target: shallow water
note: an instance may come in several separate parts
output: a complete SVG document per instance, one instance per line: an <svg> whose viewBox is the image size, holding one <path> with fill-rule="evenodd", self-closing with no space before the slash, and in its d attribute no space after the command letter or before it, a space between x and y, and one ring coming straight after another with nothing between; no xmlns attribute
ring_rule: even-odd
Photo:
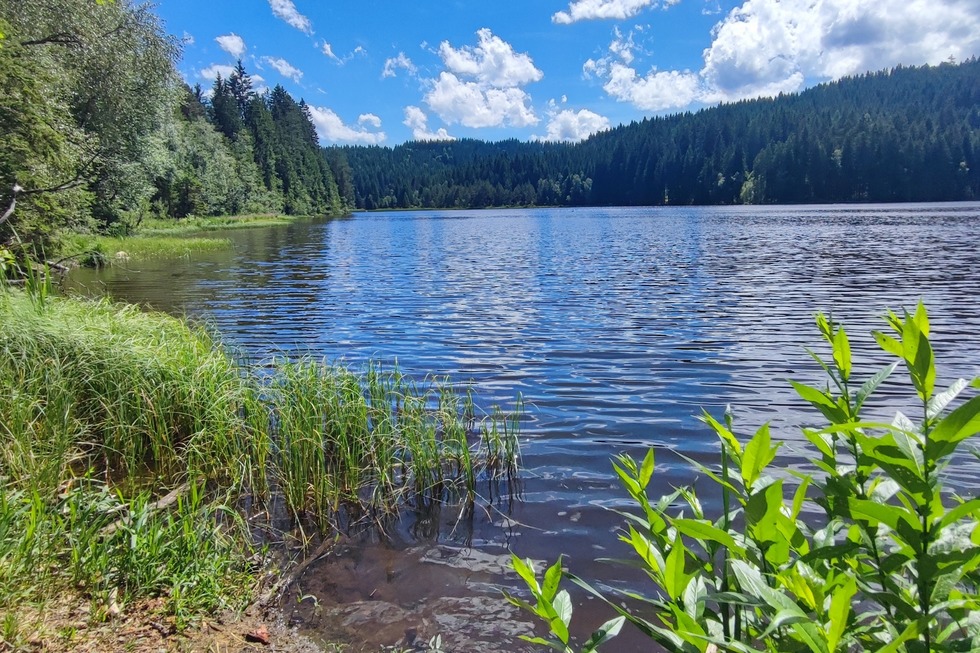
<svg viewBox="0 0 980 653"><path fill-rule="evenodd" d="M980 204L931 205L580 209L368 213L345 219L229 233L235 251L76 275L73 283L169 312L207 318L226 339L258 358L283 353L311 353L358 367L373 359L397 364L410 375L433 373L473 382L482 406L511 405L519 392L528 404L522 439L524 475L520 502L492 504L461 524L453 510L431 518L442 528L394 527L388 544L362 544L310 568L294 601L296 618L313 631L373 634L372 643L391 644L416 629L419 639L441 631L445 639L464 634L514 651L517 645L498 629L513 616L503 612L496 584L513 582L501 572L501 558L511 549L526 557L552 560L560 550L575 573L616 586L636 584L630 574L594 560L626 553L615 538L619 520L607 508L623 505L608 459L621 452L641 455L649 445L658 450L657 492L695 480L689 465L677 454L712 463L716 450L714 437L694 417L704 408L718 416L731 403L742 434L769 420L784 444L782 465L799 466L807 453L798 426L816 421L791 391L786 379L816 382L821 377L803 346L820 347L811 316L821 310L846 323L864 372L884 364L869 333L886 308L912 307L921 297L930 309L942 380L980 375ZM975 461L953 468L953 482L963 489L976 487L979 469ZM904 388L895 382L872 407L884 415L894 410ZM352 601L388 625L387 629L366 628ZM589 604L583 604L591 622L603 616Z"/></svg>

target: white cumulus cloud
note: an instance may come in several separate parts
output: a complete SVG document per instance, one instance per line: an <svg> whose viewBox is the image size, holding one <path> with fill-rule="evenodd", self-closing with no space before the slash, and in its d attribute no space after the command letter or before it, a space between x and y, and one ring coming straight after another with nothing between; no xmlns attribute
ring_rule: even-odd
<svg viewBox="0 0 980 653"><path fill-rule="evenodd" d="M504 125L522 127L537 124L539 120L530 105L530 96L522 89L514 87L504 88L486 88L477 83L461 80L453 74L444 71L424 98L426 104L446 122L453 125L457 123L473 128L494 127Z"/></svg>
<svg viewBox="0 0 980 653"><path fill-rule="evenodd" d="M613 63L610 68L607 80L603 87L608 94L620 101L628 102L643 110L650 111L659 111L684 107L699 99L701 92L701 81L698 75L690 72L666 71L652 71L646 75L641 76L631 67L618 63Z"/></svg>
<svg viewBox="0 0 980 653"><path fill-rule="evenodd" d="M644 110L657 111L679 108L695 102L714 103L802 90L805 85L899 65L938 64L951 58L961 60L980 54L980 3L972 0L748 0L728 13L712 30L712 43L703 51L703 66L699 71L650 69L642 72L634 60L634 45L616 30L607 57L587 60L583 66L583 76L600 78L608 95ZM607 5L604 1L587 6Z"/></svg>
<svg viewBox="0 0 980 653"><path fill-rule="evenodd" d="M301 79L303 75L302 71L292 65L284 59L271 57L262 57L261 61L275 69L281 75L290 79L298 83Z"/></svg>
<svg viewBox="0 0 980 653"><path fill-rule="evenodd" d="M292 0L268 0L274 15L284 21L291 26L307 34L312 34L313 30L310 20L299 12Z"/></svg>
<svg viewBox="0 0 980 653"><path fill-rule="evenodd" d="M433 141L456 140L447 131L445 128L440 128L434 132L430 131L428 127L428 117L422 109L416 106L407 106L404 110L405 119L402 123L412 129L413 139L419 141Z"/></svg>
<svg viewBox="0 0 980 653"><path fill-rule="evenodd" d="M569 4L568 11L559 11L552 16L553 22L560 24L569 24L584 20L609 19L625 20L634 16L649 7L667 7L677 4L679 0L620 0L575 0Z"/></svg>
<svg viewBox="0 0 980 653"><path fill-rule="evenodd" d="M222 35L215 38L221 49L239 59L245 51L246 48L244 40L238 34L231 33L226 35Z"/></svg>
<svg viewBox="0 0 980 653"><path fill-rule="evenodd" d="M199 71L199 75L202 79L214 81L219 74L224 79L228 79L235 69L233 66L221 64L213 64Z"/></svg>
<svg viewBox="0 0 980 653"><path fill-rule="evenodd" d="M398 69L403 69L413 76L417 73L417 68L410 58L403 52L399 52L397 56L386 59L382 75L383 78L395 77Z"/></svg>
<svg viewBox="0 0 980 653"><path fill-rule="evenodd" d="M377 115L369 113L361 114L358 118L358 123L362 125L367 125L371 126L375 128L380 128L382 123L381 119Z"/></svg>
<svg viewBox="0 0 980 653"><path fill-rule="evenodd" d="M442 71L438 78L429 82L430 87L424 98L425 104L446 123L475 128L504 126L525 127L540 122L530 104L532 98L520 87L543 78L543 73L535 67L530 56L525 53L516 53L511 45L484 28L477 32L478 46L465 46L458 49L445 42L440 45L439 54L447 70Z"/></svg>
<svg viewBox="0 0 980 653"><path fill-rule="evenodd" d="M441 43L439 53L447 69L454 74L473 77L479 82L488 86L505 87L521 86L541 80L544 73L535 67L530 56L525 53L517 54L511 45L493 34L489 28L481 28L477 33L479 44L475 47L464 46L456 50L446 40Z"/></svg>
<svg viewBox="0 0 980 653"><path fill-rule="evenodd" d="M383 142L387 137L383 131L371 131L363 127L354 127L347 125L332 109L308 105L313 122L321 139L335 143L343 143L375 145ZM362 118L373 114L363 114ZM377 126L380 127L380 119Z"/></svg>
<svg viewBox="0 0 980 653"><path fill-rule="evenodd" d="M949 58L964 59L980 52L980 3L971 0L830 0L749 0L732 10L713 30L713 42L704 54L705 65L702 74L714 98L730 99L801 88L807 80L827 80L889 67L899 64L937 64Z"/></svg>
<svg viewBox="0 0 980 653"><path fill-rule="evenodd" d="M586 109L575 111L567 109L559 111L552 102L547 125L547 133L542 136L532 136L534 140L577 142L583 140L591 135L610 128L610 121L606 117Z"/></svg>

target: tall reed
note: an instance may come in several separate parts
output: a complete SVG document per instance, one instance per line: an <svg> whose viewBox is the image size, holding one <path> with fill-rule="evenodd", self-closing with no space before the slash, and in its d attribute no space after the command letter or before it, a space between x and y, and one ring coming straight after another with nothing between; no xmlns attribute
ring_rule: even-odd
<svg viewBox="0 0 980 653"><path fill-rule="evenodd" d="M269 390L275 412L273 438L281 491L294 512L311 516L322 525L330 522L341 507L367 514L391 512L404 502L414 505L459 498L472 502L477 495L476 480L493 458L481 456L472 396L467 393L466 400L449 380L429 378L417 383L396 370L387 371L372 363L364 373L307 359L277 362ZM516 450L517 432L503 423L500 414L486 417L482 430L497 433L498 446Z"/></svg>
<svg viewBox="0 0 980 653"><path fill-rule="evenodd" d="M456 499L471 503L477 498L477 480L502 459L513 460L517 433L501 412L476 421L473 397L444 379L412 380L397 370L371 365L362 373L308 359L277 361L260 375L245 361L226 351L209 331L166 316L107 302L52 297L48 283L38 276L23 291L0 287L0 561L0 607L19 605L24 599L70 587L96 602L100 610L153 596L165 596L169 610L180 625L202 612L247 598L250 581L244 561L253 548L246 527L230 506L247 496L260 503L276 490L295 514L326 531L344 520L394 515L402 505L429 506ZM493 448L480 446L480 433L493 433ZM157 504L165 494L176 502Z"/></svg>

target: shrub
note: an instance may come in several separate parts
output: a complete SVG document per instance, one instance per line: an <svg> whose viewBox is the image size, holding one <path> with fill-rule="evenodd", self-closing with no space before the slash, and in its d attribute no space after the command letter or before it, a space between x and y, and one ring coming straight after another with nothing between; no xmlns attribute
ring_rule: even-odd
<svg viewBox="0 0 980 653"><path fill-rule="evenodd" d="M723 494L720 515L706 515L693 486L653 500L647 490L655 468L652 449L639 463L628 456L617 457L614 470L639 512L622 512L627 524L621 536L658 590L653 595L627 594L628 608L563 570L561 558L538 580L531 562L513 558L513 565L534 596L534 603L507 597L549 624L550 638L525 638L560 651L573 651L569 630L572 602L559 584L565 575L620 614L601 627L580 650L593 651L628 621L667 650L676 652L833 651L980 651L980 616L977 587L980 546L980 499L959 497L944 482L944 471L969 437L980 431L980 395L951 406L970 384L962 378L938 393L927 310L920 304L914 313L886 315L887 330L873 334L881 349L899 359L860 383L854 378L849 341L844 328L817 314L816 323L833 356L826 359L810 352L829 377L824 388L792 382L799 395L824 416L827 426L803 431L817 453L814 473L772 470L778 448L765 424L744 444L734 434L730 415L719 421L707 414L702 417L722 442L720 471L694 464ZM889 424L865 419L864 404L900 364L907 370L916 418L898 411Z"/></svg>

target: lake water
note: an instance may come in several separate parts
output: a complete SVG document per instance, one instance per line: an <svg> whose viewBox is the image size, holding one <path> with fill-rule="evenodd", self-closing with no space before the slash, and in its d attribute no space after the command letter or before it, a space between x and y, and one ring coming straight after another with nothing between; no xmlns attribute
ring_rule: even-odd
<svg viewBox="0 0 980 653"><path fill-rule="evenodd" d="M922 298L930 309L941 380L980 375L980 204L923 205L582 209L365 213L348 219L300 223L278 228L231 232L234 250L185 260L139 264L75 276L76 282L119 299L210 320L224 337L259 358L277 353L311 353L359 368L371 360L394 363L411 375L434 373L473 383L482 406L511 405L519 392L528 403L522 438L523 478L520 501L495 503L461 525L453 512L395 530L384 545L354 544L309 569L295 598L315 596L290 608L305 627L325 635L368 634L372 643L391 644L409 628L451 639L465 632L510 651L518 647L499 626L513 617L503 608L495 585L512 583L501 571L509 549L525 557L552 560L563 551L573 572L617 587L637 582L628 572L594 560L626 554L615 538L620 520L607 508L624 506L608 460L615 455L657 448L656 492L694 481L695 474L679 454L710 463L718 450L714 436L695 418L703 408L718 416L731 403L742 435L769 421L785 444L781 464L795 467L808 455L799 426L818 421L789 388L788 378L816 383L820 372L803 347L821 348L811 316L821 310L846 324L863 372L886 363L869 334L886 309L912 308ZM891 383L873 408L884 416L893 412L905 387ZM980 470L975 463L955 466L952 481L964 489L975 487ZM586 602L580 609L589 625L605 616Z"/></svg>

